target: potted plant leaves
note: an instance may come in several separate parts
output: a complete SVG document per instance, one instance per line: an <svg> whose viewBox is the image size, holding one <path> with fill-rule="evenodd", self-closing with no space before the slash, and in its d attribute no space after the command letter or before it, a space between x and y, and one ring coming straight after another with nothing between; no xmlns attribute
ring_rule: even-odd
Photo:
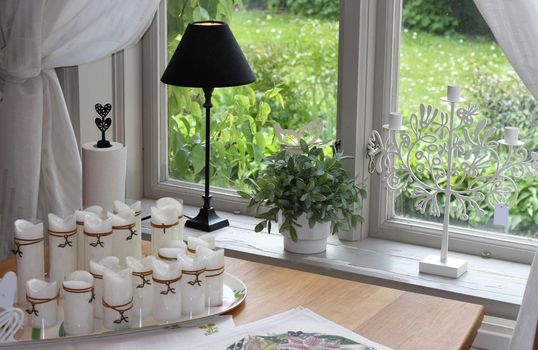
<svg viewBox="0 0 538 350"><path fill-rule="evenodd" d="M263 219L255 226L255 231L259 232L266 228L271 232L271 221L279 221L279 230L284 235L284 250L297 253L310 254L322 252L326 249L327 238L341 230L351 229L365 220L357 212L366 196L366 190L358 185L343 166L342 161L347 158L340 153L334 152L332 157L326 154L323 149L317 146L308 146L305 141L300 140L301 152L293 152L285 149L264 159L265 166L251 183L253 189L252 193L238 192L244 198L249 199L249 207L256 207L256 217Z"/></svg>

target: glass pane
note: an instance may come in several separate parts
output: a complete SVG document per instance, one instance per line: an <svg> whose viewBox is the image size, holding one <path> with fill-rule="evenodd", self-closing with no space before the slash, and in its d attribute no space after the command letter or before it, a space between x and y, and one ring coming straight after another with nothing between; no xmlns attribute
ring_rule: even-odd
<svg viewBox="0 0 538 350"><path fill-rule="evenodd" d="M431 105L443 112L450 112L449 104L440 101L440 97L445 96L447 84L459 84L462 88L462 96L468 101L458 106L477 105L479 109L472 125L468 125L467 130L473 135L477 123L483 119L488 119L488 125L498 128L491 140L503 139L504 126L519 126L520 136L527 149L536 151L538 147L538 130L535 126L538 121L538 111L535 101L512 68L472 1L406 0L403 6L403 25L401 34L400 63L399 108L404 117L404 122L409 127L409 118L414 112L420 117L419 104ZM452 206L450 224L485 229L489 231L534 237L538 237L538 177L534 176L517 181L519 198L510 197L510 220L507 226L493 225L493 209L486 204L485 200L478 201L478 206L486 211L482 217L477 215L478 210L470 210L468 220L461 220L463 211ZM440 209L440 217L417 213L415 206L417 202L412 194L415 186L409 186L395 200L396 215L443 223L444 195L437 197ZM485 158L475 157L465 158L466 152L472 148L466 144L456 160L460 176L465 167L483 167L478 174L491 174L495 169L492 153L485 152ZM452 182L459 191L470 185L471 177L459 184L457 175ZM429 184L433 184L431 172L426 171L417 177ZM411 163L414 168L421 162L414 152ZM499 148L502 160L506 157L507 147ZM461 130L454 135L460 139L464 137ZM432 128L426 131L432 133Z"/></svg>
<svg viewBox="0 0 538 350"><path fill-rule="evenodd" d="M221 187L239 189L245 187L245 180L260 169L263 157L279 150L281 146L275 134L276 122L284 129L298 130L320 118L323 122L323 130L320 136L322 142L334 141L336 130L336 100L338 49L338 2L326 0L327 6L316 4L266 0L238 1L223 0L215 1L176 1L168 0L168 53L172 55L188 22L195 20L217 19L228 22L232 31L256 75L257 81L247 86L215 89L212 100L211 121L211 185ZM205 142L205 116L202 90L168 86L169 126L169 173L172 178L185 181L200 183L204 182Z"/></svg>

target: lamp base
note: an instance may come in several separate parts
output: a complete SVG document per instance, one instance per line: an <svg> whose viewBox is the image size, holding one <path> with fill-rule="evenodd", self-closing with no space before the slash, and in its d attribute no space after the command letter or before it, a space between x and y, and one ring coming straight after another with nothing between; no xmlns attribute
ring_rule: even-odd
<svg viewBox="0 0 538 350"><path fill-rule="evenodd" d="M229 220L219 217L216 213L214 208L210 207L209 209L202 207L200 210L198 215L194 218L190 219L186 221L185 226L199 230L210 232L217 230L224 227L229 226Z"/></svg>
<svg viewBox="0 0 538 350"><path fill-rule="evenodd" d="M434 255L430 255L422 260L419 264L419 270L421 273L425 273L447 277L453 278L457 278L467 271L467 262L464 260L452 258L447 258L447 262L441 262L440 257Z"/></svg>

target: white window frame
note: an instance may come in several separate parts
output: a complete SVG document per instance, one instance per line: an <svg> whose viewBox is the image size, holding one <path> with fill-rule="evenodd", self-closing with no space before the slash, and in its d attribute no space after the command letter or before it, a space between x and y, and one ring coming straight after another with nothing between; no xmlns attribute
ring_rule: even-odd
<svg viewBox="0 0 538 350"><path fill-rule="evenodd" d="M397 108L399 68L399 46L401 27L401 0L340 0L339 70L338 75L337 138L341 140L342 148L346 154L354 158L346 165L359 181L365 180L368 187L369 198L364 204L362 213L367 219L366 223L352 231L339 234L341 239L353 241L363 239L368 236L439 248L441 239L441 225L412 219L395 218L392 195L386 191L378 176L367 174L366 145L372 129L380 129L389 112ZM151 198L166 196L178 196L187 204L198 206L202 204L203 185L168 179L167 111L166 86L159 81L167 63L166 50L166 16L165 1L163 0L150 28L143 38L144 170L144 196ZM456 251L530 264L537 246L536 241L527 238L495 234L483 231L452 227L450 233L449 249ZM212 188L212 205L219 210L252 214L246 207L247 202L236 194L234 190Z"/></svg>

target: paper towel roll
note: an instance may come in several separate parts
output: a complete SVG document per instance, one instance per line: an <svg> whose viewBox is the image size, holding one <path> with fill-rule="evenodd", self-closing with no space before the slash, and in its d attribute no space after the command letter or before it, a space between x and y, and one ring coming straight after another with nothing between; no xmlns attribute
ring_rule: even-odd
<svg viewBox="0 0 538 350"><path fill-rule="evenodd" d="M82 145L83 181L83 199L84 207L92 205L98 205L104 208L105 212L113 210L113 204L114 200L125 201L126 163L127 149L121 143L111 142L112 147L106 148L96 148L96 142L90 142Z"/></svg>

